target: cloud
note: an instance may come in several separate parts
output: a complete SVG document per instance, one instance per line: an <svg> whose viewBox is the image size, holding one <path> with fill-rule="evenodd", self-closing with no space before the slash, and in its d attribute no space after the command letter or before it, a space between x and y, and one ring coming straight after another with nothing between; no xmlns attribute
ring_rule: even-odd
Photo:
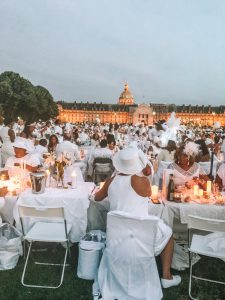
<svg viewBox="0 0 225 300"><path fill-rule="evenodd" d="M117 101L125 81L128 81L137 102L142 102L144 97L145 101L158 102L205 104L224 104L225 83L225 1L198 0L143 1L135 0L112 1L102 0L41 0L37 1L23 0L1 0L0 5L0 71L12 70L27 78L35 84L43 85L50 90L56 100L61 99L68 101L80 100L113 102Z"/></svg>

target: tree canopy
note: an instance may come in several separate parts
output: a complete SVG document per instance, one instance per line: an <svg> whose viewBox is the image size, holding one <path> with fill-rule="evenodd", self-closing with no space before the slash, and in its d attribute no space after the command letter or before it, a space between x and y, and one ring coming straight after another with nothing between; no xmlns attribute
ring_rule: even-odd
<svg viewBox="0 0 225 300"><path fill-rule="evenodd" d="M45 121L49 119L58 115L58 110L57 105L54 101L52 96L47 89L41 86L35 86L29 81L25 79L18 74L13 72L5 72L0 75L0 109L3 113L6 120L11 121L16 120L18 116L27 121L30 122L36 121L40 119Z"/></svg>

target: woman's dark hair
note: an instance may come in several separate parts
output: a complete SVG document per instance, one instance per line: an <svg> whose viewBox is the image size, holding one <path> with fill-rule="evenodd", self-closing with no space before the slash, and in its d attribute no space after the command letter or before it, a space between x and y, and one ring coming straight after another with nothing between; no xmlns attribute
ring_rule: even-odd
<svg viewBox="0 0 225 300"><path fill-rule="evenodd" d="M214 139L215 144L218 144L220 140L220 138L217 134Z"/></svg>
<svg viewBox="0 0 225 300"><path fill-rule="evenodd" d="M28 138L32 136L32 132L30 130L30 126L26 124L24 128L23 132L27 139Z"/></svg>
<svg viewBox="0 0 225 300"><path fill-rule="evenodd" d="M114 135L109 133L108 132L106 139L108 144L110 144L114 139L115 141Z"/></svg>
<svg viewBox="0 0 225 300"><path fill-rule="evenodd" d="M209 151L207 146L205 142L206 141L199 139L201 140L197 140L194 142L200 146L200 150L202 154L203 156L204 154L204 156L209 154Z"/></svg>
<svg viewBox="0 0 225 300"><path fill-rule="evenodd" d="M185 145L186 144L182 144L179 148L177 148L175 153L174 156L174 162L177 164L179 164L180 156L183 155L187 155L184 153ZM195 158L194 156L190 156L189 161L190 165L191 165L195 162Z"/></svg>
<svg viewBox="0 0 225 300"><path fill-rule="evenodd" d="M60 143L59 142L58 137L54 134L50 136L49 139L48 150L51 151L52 151L53 145L52 140L53 136L56 140L56 144Z"/></svg>
<svg viewBox="0 0 225 300"><path fill-rule="evenodd" d="M97 132L92 135L92 139L97 140L101 139L100 138L99 134Z"/></svg>
<svg viewBox="0 0 225 300"><path fill-rule="evenodd" d="M56 119L55 121L55 125L59 125L61 121L59 120L61 119Z"/></svg>
<svg viewBox="0 0 225 300"><path fill-rule="evenodd" d="M171 152L175 150L176 150L177 146L176 148L176 144L175 141L171 140L169 140L166 148L169 152Z"/></svg>
<svg viewBox="0 0 225 300"><path fill-rule="evenodd" d="M107 141L104 139L102 139L100 143L100 147L103 148L107 147Z"/></svg>

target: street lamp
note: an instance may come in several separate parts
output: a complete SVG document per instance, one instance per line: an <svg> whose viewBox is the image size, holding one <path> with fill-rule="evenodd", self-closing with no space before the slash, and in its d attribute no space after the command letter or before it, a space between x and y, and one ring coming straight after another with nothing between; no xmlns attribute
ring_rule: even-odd
<svg viewBox="0 0 225 300"><path fill-rule="evenodd" d="M116 122L116 115L118 114L114 113L115 119L115 124Z"/></svg>
<svg viewBox="0 0 225 300"><path fill-rule="evenodd" d="M154 110L152 114L153 114L153 124L155 122L155 118L156 112Z"/></svg>
<svg viewBox="0 0 225 300"><path fill-rule="evenodd" d="M215 112L212 112L213 118L213 123L214 125L214 120Z"/></svg>

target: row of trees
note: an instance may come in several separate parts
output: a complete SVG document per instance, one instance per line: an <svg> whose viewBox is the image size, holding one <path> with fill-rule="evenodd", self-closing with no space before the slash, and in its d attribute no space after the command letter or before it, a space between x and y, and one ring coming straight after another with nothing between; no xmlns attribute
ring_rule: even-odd
<svg viewBox="0 0 225 300"><path fill-rule="evenodd" d="M36 121L40 119L45 121L58 115L58 110L57 105L54 101L52 96L47 89L41 86L35 86L29 81L25 79L18 74L13 72L5 72L0 75L0 115L3 115L5 119L5 123L16 120L18 116L27 121L30 122Z"/></svg>

